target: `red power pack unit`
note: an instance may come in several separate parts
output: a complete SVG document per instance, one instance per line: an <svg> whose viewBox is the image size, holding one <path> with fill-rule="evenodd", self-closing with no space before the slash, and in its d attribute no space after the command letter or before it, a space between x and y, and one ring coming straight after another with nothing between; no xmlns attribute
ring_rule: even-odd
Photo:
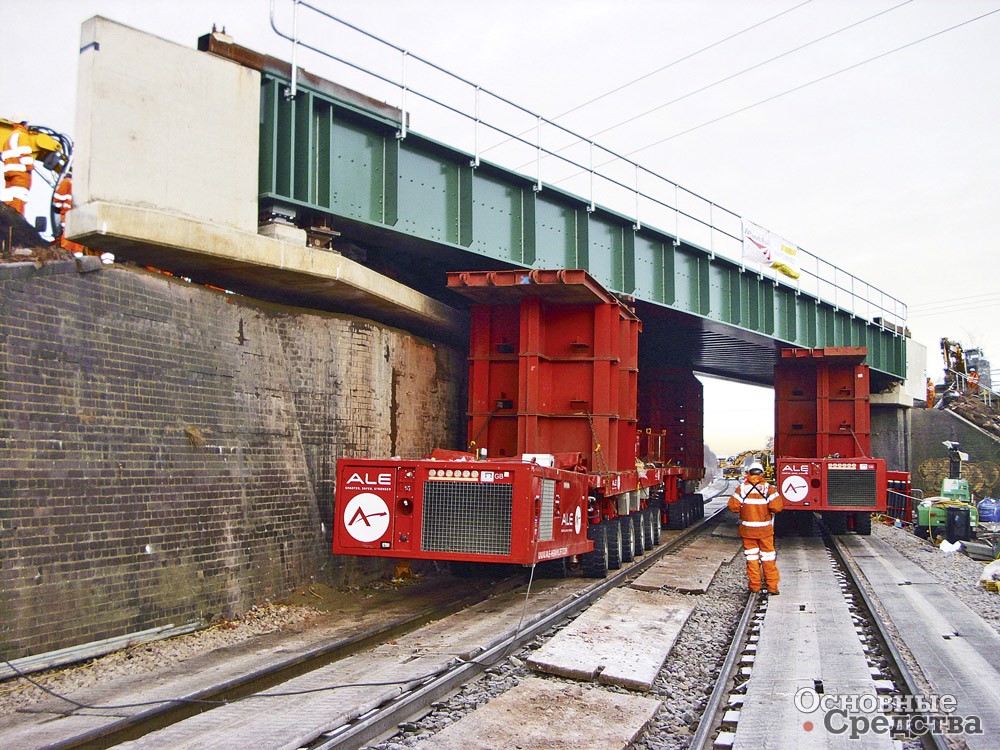
<svg viewBox="0 0 1000 750"><path fill-rule="evenodd" d="M829 526L837 533L852 527L860 533L870 533L871 512L885 513L888 492L886 460L870 457L870 392L869 367L862 363L867 353L866 347L829 347L817 349L784 349L775 368L775 455L776 477L786 510L822 511Z"/></svg>
<svg viewBox="0 0 1000 750"><path fill-rule="evenodd" d="M334 529L334 552L370 556L388 556L419 559L462 560L524 564L581 554L594 547L587 537L587 475L521 462L345 459L338 463L337 517Z"/></svg>
<svg viewBox="0 0 1000 750"><path fill-rule="evenodd" d="M585 574L598 577L651 547L660 530L659 504L683 504L690 484L704 475L701 443L701 386L690 373L650 373L647 389L676 387L677 395L639 395L638 338L642 325L631 309L582 270L516 270L448 273L448 288L474 300L470 315L468 451L437 451L425 460L339 459L333 543L334 553L465 562L533 563L579 557ZM644 404L643 437L657 435L640 446L637 407ZM693 506L684 523L698 518Z"/></svg>

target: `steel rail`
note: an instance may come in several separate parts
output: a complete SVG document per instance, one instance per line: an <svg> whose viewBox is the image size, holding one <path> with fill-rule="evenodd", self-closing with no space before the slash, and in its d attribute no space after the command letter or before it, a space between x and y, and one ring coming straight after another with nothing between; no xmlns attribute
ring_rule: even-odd
<svg viewBox="0 0 1000 750"><path fill-rule="evenodd" d="M711 693L702 714L702 718L689 746L689 750L704 750L712 745L710 737L719 724L724 703L730 691L730 684L736 672L741 657L746 645L751 622L758 608L760 594L755 592L749 596L743 612L720 670L719 676Z"/></svg>
<svg viewBox="0 0 1000 750"><path fill-rule="evenodd" d="M482 587L479 591L426 607L385 623L360 636L352 636L322 645L282 661L224 681L173 700L144 709L134 714L47 745L45 750L94 750L111 747L140 737L184 720L191 716L249 696L262 691L319 667L409 632L431 621L442 618L508 589L511 579L505 579Z"/></svg>
<svg viewBox="0 0 1000 750"><path fill-rule="evenodd" d="M407 693L402 694L351 723L327 733L325 737L307 746L309 750L356 750L397 729L399 724L425 713L430 704L451 693L535 637L589 606L605 594L651 566L661 558L679 548L693 536L699 534L728 508L723 507L683 531L675 538L650 551L643 559L579 592L529 623L520 626L497 644L479 654L472 660L458 663L439 675L428 679Z"/></svg>
<svg viewBox="0 0 1000 750"><path fill-rule="evenodd" d="M871 622L875 628L877 637L898 680L902 682L909 696L921 696L921 691L911 671L891 635L885 622L877 610L876 603L861 582L861 574L850 555L837 537L827 536L828 540L832 541L830 547L837 559L850 576L852 585L870 616ZM922 736L921 741L928 750L949 750L950 746L943 735L928 733Z"/></svg>
<svg viewBox="0 0 1000 750"><path fill-rule="evenodd" d="M749 598L736 632L720 671L719 677L708 700L698 727L690 745L690 750L706 750L713 745L712 739L721 721L725 699L730 694L730 684L745 646L749 627L758 605L758 595L754 594ZM878 641L898 683L902 683L908 696L920 696L920 690L912 674L895 643L872 598L861 583L860 573L839 540L824 529L823 534L828 547L850 579L851 587L858 595L868 616L868 621L873 625ZM921 736L921 743L929 750L950 750L944 736L928 733Z"/></svg>

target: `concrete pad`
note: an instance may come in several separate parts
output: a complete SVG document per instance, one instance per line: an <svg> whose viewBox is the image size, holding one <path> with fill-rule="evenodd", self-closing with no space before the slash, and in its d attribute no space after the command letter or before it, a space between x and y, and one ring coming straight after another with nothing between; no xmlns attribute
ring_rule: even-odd
<svg viewBox="0 0 1000 750"><path fill-rule="evenodd" d="M534 654L528 662L529 668L576 679L593 680L639 690L649 690L695 604L695 599L619 587L597 602Z"/></svg>
<svg viewBox="0 0 1000 750"><path fill-rule="evenodd" d="M676 556L695 557L717 559L723 562L730 562L742 549L741 544L734 544L727 539L707 537L698 539L680 551Z"/></svg>
<svg viewBox="0 0 1000 750"><path fill-rule="evenodd" d="M665 558L650 568L629 585L632 589L644 591L657 591L667 588L689 593L704 593L714 578L722 563L720 559L694 558L686 558L677 556Z"/></svg>
<svg viewBox="0 0 1000 750"><path fill-rule="evenodd" d="M738 515L727 510L719 516L719 522L710 534L710 538L717 539L739 539L738 526Z"/></svg>
<svg viewBox="0 0 1000 750"><path fill-rule="evenodd" d="M721 564L730 562L742 547L734 542L712 539L698 539L675 554L665 558L650 568L630 584L632 588L647 591L656 591L665 588L670 588L689 593L704 593L714 578Z"/></svg>
<svg viewBox="0 0 1000 750"><path fill-rule="evenodd" d="M428 739L414 746L422 750L495 750L499 748L597 750L611 750L629 747L660 707L659 701L627 694L609 692L597 687L573 685L529 677L512 689Z"/></svg>

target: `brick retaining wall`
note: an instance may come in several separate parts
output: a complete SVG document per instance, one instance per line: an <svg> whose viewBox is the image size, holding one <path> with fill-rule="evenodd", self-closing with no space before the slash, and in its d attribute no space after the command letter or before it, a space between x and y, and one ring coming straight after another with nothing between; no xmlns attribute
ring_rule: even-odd
<svg viewBox="0 0 1000 750"><path fill-rule="evenodd" d="M1000 497L1000 442L985 432L949 411L933 409L913 409L911 413L912 422L913 486L924 491L925 497L940 495L942 479L948 476L949 466L948 451L942 441L958 441L961 445L961 450L969 455L970 461L963 465L963 476L969 480L970 489L978 499L989 496Z"/></svg>
<svg viewBox="0 0 1000 750"><path fill-rule="evenodd" d="M8 659L167 624L241 613L257 601L279 598L302 582L314 579L340 584L380 572L384 561L331 558L328 549L336 457L343 455L419 455L436 446L455 447L464 431L464 352L364 320L257 303L153 273L118 267L83 274L70 261L37 269L27 264L0 266L0 651Z"/></svg>

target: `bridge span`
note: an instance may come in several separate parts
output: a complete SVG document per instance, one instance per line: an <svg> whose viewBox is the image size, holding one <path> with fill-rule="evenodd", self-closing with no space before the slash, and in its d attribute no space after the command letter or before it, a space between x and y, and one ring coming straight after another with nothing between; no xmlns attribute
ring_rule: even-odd
<svg viewBox="0 0 1000 750"><path fill-rule="evenodd" d="M147 47L130 29L96 18L84 29L84 39L106 40L96 48L82 45L79 155L89 166L79 183L78 209L68 228L75 240L189 277L267 299L325 309L347 309L410 328L424 320L428 336L461 337L463 317L449 311L467 304L444 289L446 271L512 268L583 268L614 293L630 298L644 324L639 362L662 362L748 383L772 384L774 359L783 347L867 346L875 391L889 388L906 378L905 304L800 248L795 248L798 277L743 257L745 218L429 63L351 26L404 60L398 81L310 46L290 34L293 61L301 50L324 55L351 72L352 90L273 57L258 54L215 32L198 41L203 55L170 44L170 68L152 65L122 78ZM177 145L169 123L185 112L196 116L185 137L197 150L158 166L169 183L187 182L193 196L114 181L102 162L123 160L96 127L111 122L145 140L132 155L144 162ZM473 105L467 110L412 85L420 66L447 79ZM182 239L171 239L163 214L180 214L186 223ZM423 124L442 124L458 147L420 131ZM483 113L500 107L520 116L510 125L501 112L490 122ZM268 249L255 238L261 221L260 233L280 241L281 250ZM359 72L373 81L372 95L357 92ZM316 10L320 23L344 23ZM116 92L127 105L114 104Z"/></svg>

